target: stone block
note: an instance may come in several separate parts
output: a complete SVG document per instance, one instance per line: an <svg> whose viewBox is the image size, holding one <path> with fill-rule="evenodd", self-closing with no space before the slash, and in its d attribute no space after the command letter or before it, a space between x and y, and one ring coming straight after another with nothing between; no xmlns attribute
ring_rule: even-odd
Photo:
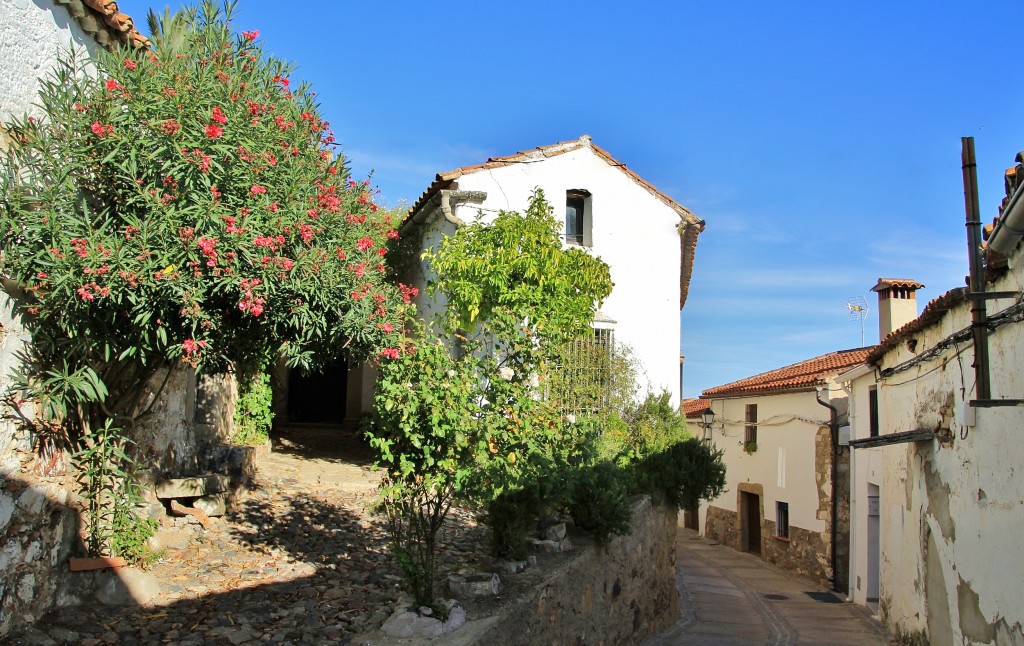
<svg viewBox="0 0 1024 646"><path fill-rule="evenodd" d="M156 485L156 496L161 499L188 498L201 497L216 493L227 491L231 482L228 477L220 474L206 474L206 475L168 480Z"/></svg>
<svg viewBox="0 0 1024 646"><path fill-rule="evenodd" d="M385 634L391 637L403 639L412 638L434 638L443 634L443 626L441 621L430 617L424 617L415 612L398 610L383 624L382 629Z"/></svg>
<svg viewBox="0 0 1024 646"><path fill-rule="evenodd" d="M0 529L5 528L9 523L12 517L15 508L15 504L14 500L6 491L0 490Z"/></svg>
<svg viewBox="0 0 1024 646"><path fill-rule="evenodd" d="M194 507L201 510L211 517L222 516L226 513L227 501L227 496L222 493L202 497L193 502Z"/></svg>
<svg viewBox="0 0 1024 646"><path fill-rule="evenodd" d="M498 595L503 587L500 578L496 573L477 572L465 575L453 574L448 576L447 585L449 593L456 597L461 596L477 597L481 596Z"/></svg>
<svg viewBox="0 0 1024 646"><path fill-rule="evenodd" d="M566 523L557 523L557 524L547 527L544 534L545 539L553 541L562 541L566 536Z"/></svg>
<svg viewBox="0 0 1024 646"><path fill-rule="evenodd" d="M156 577L152 573L132 568L122 568L115 572L107 572L97 576L97 583L96 600L105 605L130 605L135 604L144 605L155 599L159 594L160 588Z"/></svg>

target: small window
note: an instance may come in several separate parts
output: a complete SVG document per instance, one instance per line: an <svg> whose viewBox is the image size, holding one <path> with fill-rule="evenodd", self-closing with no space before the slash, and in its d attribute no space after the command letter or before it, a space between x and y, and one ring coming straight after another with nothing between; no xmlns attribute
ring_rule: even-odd
<svg viewBox="0 0 1024 646"><path fill-rule="evenodd" d="M756 451L757 435L757 404L747 404L745 408L745 435L744 442L749 452L753 447ZM754 444L754 447L749 446Z"/></svg>
<svg viewBox="0 0 1024 646"><path fill-rule="evenodd" d="M869 419L870 437L878 437L880 433L879 424L879 417L878 396L877 389L873 387L869 391Z"/></svg>
<svg viewBox="0 0 1024 646"><path fill-rule="evenodd" d="M788 503L786 502L777 501L776 506L776 537L789 539L789 512Z"/></svg>
<svg viewBox="0 0 1024 646"><path fill-rule="evenodd" d="M589 246L589 224L587 210L590 194L581 190L566 191L565 241L569 244Z"/></svg>

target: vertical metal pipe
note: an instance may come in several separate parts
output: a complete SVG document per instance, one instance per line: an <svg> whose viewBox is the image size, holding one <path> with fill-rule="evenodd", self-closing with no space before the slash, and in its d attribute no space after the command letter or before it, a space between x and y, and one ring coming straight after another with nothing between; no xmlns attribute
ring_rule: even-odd
<svg viewBox="0 0 1024 646"><path fill-rule="evenodd" d="M990 400L987 316L986 303L982 295L985 287L983 269L981 259L981 228L979 200L977 186L977 170L973 137L962 137L962 164L968 245L968 255L970 272L969 287L971 302L973 340L974 344L974 363L976 382L975 398L979 400Z"/></svg>

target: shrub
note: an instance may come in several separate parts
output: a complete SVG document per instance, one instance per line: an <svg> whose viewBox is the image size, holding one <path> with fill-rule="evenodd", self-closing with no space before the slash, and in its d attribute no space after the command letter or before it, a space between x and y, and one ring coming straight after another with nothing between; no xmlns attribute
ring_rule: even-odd
<svg viewBox="0 0 1024 646"><path fill-rule="evenodd" d="M234 426L233 443L241 445L257 446L265 444L269 439L274 415L272 409L273 395L270 376L264 369L254 371L239 371L236 375L238 386L238 397L233 418Z"/></svg>

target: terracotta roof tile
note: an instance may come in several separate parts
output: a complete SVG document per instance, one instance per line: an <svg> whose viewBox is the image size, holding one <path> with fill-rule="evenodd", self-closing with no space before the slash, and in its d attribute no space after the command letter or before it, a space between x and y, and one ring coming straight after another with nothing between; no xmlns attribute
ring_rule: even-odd
<svg viewBox="0 0 1024 646"><path fill-rule="evenodd" d="M681 220L680 233L681 255L680 278L680 310L684 306L688 293L698 235L704 230L705 222L688 209L657 189L613 157L606 151L593 143L589 135L582 135L579 139L560 142L505 156L489 158L485 163L461 167L447 172L437 174L435 180L421 195L413 205L407 215L407 221L441 191L449 189L460 177L473 173L556 156L583 148L589 148L611 166L619 169L657 199L677 212Z"/></svg>
<svg viewBox="0 0 1024 646"><path fill-rule="evenodd" d="M921 289L926 286L912 279L906 278L879 278L877 284L870 289L877 292L892 287L897 287L913 289Z"/></svg>
<svg viewBox="0 0 1024 646"><path fill-rule="evenodd" d="M733 396L783 391L804 390L812 388L823 383L826 378L833 376L866 362L867 358L873 347L867 347L834 352L727 384L702 391L702 398L717 396Z"/></svg>
<svg viewBox="0 0 1024 646"><path fill-rule="evenodd" d="M84 31L95 39L102 46L108 49L113 49L120 44L136 48L148 48L150 43L148 39L135 29L134 20L126 14L120 12L116 0L54 0L56 4L63 5Z"/></svg>
<svg viewBox="0 0 1024 646"><path fill-rule="evenodd" d="M696 398L688 398L683 400L683 411L686 418L693 418L700 417L703 412L711 408L712 401L708 399Z"/></svg>
<svg viewBox="0 0 1024 646"><path fill-rule="evenodd" d="M920 316L887 335L880 344L872 349L866 360L867 363L877 364L886 353L898 345L904 340L930 326L944 317L947 312L957 305L964 302L967 291L967 287L962 287L951 290L929 302L923 310Z"/></svg>

